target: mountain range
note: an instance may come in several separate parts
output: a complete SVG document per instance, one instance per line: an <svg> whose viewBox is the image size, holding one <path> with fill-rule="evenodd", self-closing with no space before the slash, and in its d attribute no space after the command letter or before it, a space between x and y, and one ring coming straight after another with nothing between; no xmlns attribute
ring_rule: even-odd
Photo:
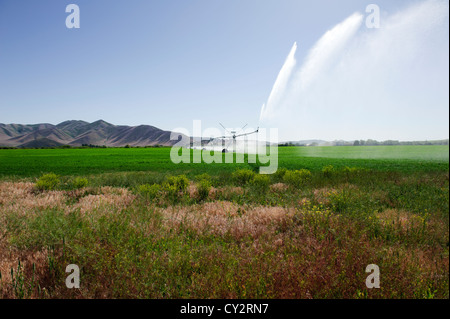
<svg viewBox="0 0 450 319"><path fill-rule="evenodd" d="M153 126L145 125L134 126L114 125L102 120L99 120L92 123L78 120L69 120L56 125L50 124L33 124L29 125L17 124L0 124L0 146L28 148L49 147L55 147L65 145L75 146L92 145L115 147L122 147L127 145L134 146L153 146L157 145L170 146L174 145L178 141L170 140L171 132L162 130Z"/></svg>

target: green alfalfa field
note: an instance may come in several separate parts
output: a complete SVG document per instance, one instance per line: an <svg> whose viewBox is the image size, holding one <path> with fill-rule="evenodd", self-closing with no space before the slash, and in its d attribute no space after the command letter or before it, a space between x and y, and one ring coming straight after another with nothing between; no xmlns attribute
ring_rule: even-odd
<svg viewBox="0 0 450 319"><path fill-rule="evenodd" d="M0 150L0 297L9 298L403 298L449 298L449 146L356 146L352 147L279 147L279 170L274 175L258 175L259 164L173 164L170 160L170 148L139 148ZM68 264L77 264L81 270L80 289L68 289L65 283ZM366 269L368 264L377 264L380 270L380 288L366 288Z"/></svg>

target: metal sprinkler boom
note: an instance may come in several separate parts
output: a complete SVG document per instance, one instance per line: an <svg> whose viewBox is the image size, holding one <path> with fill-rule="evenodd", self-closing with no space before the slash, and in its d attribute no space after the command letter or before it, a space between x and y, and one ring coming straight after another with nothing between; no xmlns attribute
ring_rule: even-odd
<svg viewBox="0 0 450 319"><path fill-rule="evenodd" d="M245 136L257 133L259 132L259 126L255 131L241 134L237 134L243 131L243 129L249 124L245 124L239 131L240 132L234 131L229 131L220 123L219 123L224 129L224 130L230 134L229 136L225 136L213 137L210 138L210 142L216 139L228 139L232 138L233 140L233 153L236 149L236 138L239 137ZM223 153L228 152L227 148L225 147L222 151Z"/></svg>

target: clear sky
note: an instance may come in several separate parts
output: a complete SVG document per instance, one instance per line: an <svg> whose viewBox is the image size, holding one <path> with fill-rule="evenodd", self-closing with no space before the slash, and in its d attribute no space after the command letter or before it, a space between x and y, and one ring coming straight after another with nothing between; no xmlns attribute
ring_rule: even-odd
<svg viewBox="0 0 450 319"><path fill-rule="evenodd" d="M0 0L0 123L58 123L69 119L91 121L102 119L115 124L132 125L147 124L170 130L181 126L191 130L193 120L200 119L205 127L218 126L218 121L229 127L239 127L247 123L255 128L258 124L262 105L267 101L280 71L294 43L298 45L295 55L299 66L310 55L310 51L326 32L356 12L365 15L366 5L376 3L384 14L392 14L421 1L370 1L230 0L116 0L112 1L100 0ZM437 96L431 111L439 116L426 121L421 129L417 130L417 118L412 115L410 126L407 114L402 120L401 135L393 129L395 120L387 120L389 137L403 140L448 138L448 112L448 71L442 71L437 76L442 85L432 92L424 91L422 96ZM337 127L328 125L331 119L308 118L308 123L321 130L295 131L293 123L280 137L285 140L292 139L321 138L329 140L341 138L350 139L369 138L382 139L387 137L384 124L364 132L368 113L360 112L352 120L362 123L341 133ZM81 29L66 29L66 4L77 3L81 14ZM448 57L448 30L444 50L437 58ZM401 102L401 95L409 92L402 87L398 89L395 98ZM422 99L423 111L431 107ZM420 110L420 105L415 105L410 114ZM449 65L437 60L444 70ZM290 111L284 110L285 119L290 117ZM433 63L431 70L442 70ZM274 123L282 129L283 121ZM429 61L422 61L422 67Z"/></svg>

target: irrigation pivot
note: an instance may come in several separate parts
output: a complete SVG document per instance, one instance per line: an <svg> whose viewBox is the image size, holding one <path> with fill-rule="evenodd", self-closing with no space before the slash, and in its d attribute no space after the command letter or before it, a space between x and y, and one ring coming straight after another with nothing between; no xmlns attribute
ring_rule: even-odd
<svg viewBox="0 0 450 319"><path fill-rule="evenodd" d="M217 139L232 139L233 141L233 152L237 151L236 150L236 138L239 137L245 136L257 133L259 132L259 126L255 131L246 133L238 134L244 130L244 128L249 124L245 124L238 132L236 131L229 131L220 123L219 123L224 129L224 130L231 135L227 136L213 137L210 139L210 142ZM228 148L226 147L222 149L222 153L224 153L228 152Z"/></svg>

